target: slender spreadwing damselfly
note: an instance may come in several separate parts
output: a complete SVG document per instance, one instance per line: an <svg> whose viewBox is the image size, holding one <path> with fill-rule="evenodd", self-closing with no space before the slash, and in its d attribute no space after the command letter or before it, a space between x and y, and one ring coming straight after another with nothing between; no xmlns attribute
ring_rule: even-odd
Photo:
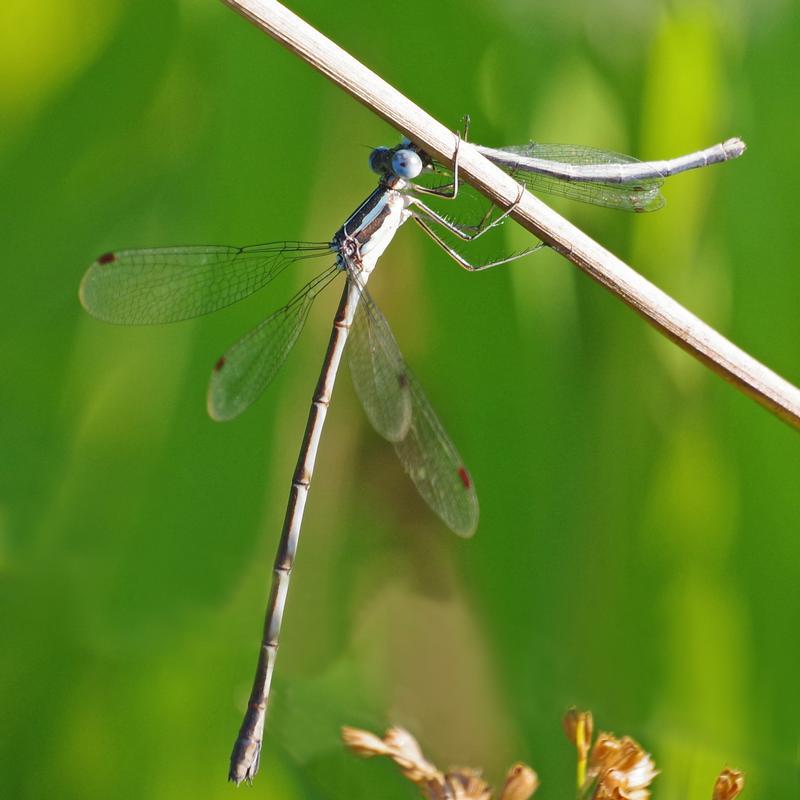
<svg viewBox="0 0 800 800"><path fill-rule="evenodd" d="M128 250L105 253L90 266L80 286L80 300L88 312L103 321L120 324L151 324L176 322L219 310L262 289L293 263L324 259L330 263L283 306L237 342L215 363L208 391L208 411L215 420L232 420L250 406L271 382L299 336L315 297L343 272L345 283L311 406L294 476L275 562L256 674L244 719L231 756L229 779L236 783L252 779L258 770L267 706L285 604L316 454L346 340L355 389L373 427L393 444L403 466L426 502L457 535L470 536L478 524L478 502L471 476L416 379L407 366L387 322L367 291L367 280L400 226L411 218L465 269L475 272L528 255L544 245L538 244L518 254L474 265L441 237L443 232L468 243L503 222L514 206L490 219L486 214L475 226L452 222L431 208L419 195L453 199L459 194L458 149L452 171L434 162L423 150L406 140L394 148L375 148L370 155L370 166L379 177L378 185L328 242L278 242L247 247L199 246ZM499 149L477 147L487 157L511 173L523 186L603 206L647 212L664 204L659 189L668 175L737 157L745 150L742 141L733 139L708 149L668 161L640 162L626 156L583 147L533 144ZM420 179L427 174L437 176L438 184L426 187Z"/></svg>

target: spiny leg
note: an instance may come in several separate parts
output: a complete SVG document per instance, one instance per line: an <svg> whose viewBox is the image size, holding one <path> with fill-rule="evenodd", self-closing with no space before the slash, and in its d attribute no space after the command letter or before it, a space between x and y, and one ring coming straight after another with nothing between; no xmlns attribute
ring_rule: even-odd
<svg viewBox="0 0 800 800"><path fill-rule="evenodd" d="M430 225L430 220L425 219L422 215L414 213L411 218L463 269L472 272L482 271L493 267L512 262L531 254L546 246L542 241L538 244L523 251L504 258L482 264L472 264L457 251L443 240L440 235L436 233Z"/></svg>
<svg viewBox="0 0 800 800"><path fill-rule="evenodd" d="M518 196L512 205L490 223L487 223L491 208L477 226L470 226L460 225L449 220L432 209L420 200L415 198L410 198L411 204L422 212L428 220L435 222L443 227L451 233L464 241L473 241L505 220L519 204L525 191L524 187L520 186Z"/></svg>

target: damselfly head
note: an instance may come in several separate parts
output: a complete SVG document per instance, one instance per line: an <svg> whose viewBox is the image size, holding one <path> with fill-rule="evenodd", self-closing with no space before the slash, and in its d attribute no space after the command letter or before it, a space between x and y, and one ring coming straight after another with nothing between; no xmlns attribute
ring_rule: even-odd
<svg viewBox="0 0 800 800"><path fill-rule="evenodd" d="M391 177L396 177L406 180L412 180L420 174L424 167L424 162L416 148L411 145L404 146L405 143L394 148L378 147L372 150L369 159L370 168L376 173L386 178Z"/></svg>
<svg viewBox="0 0 800 800"><path fill-rule="evenodd" d="M407 138L403 138L399 144L392 148L382 147L373 148L369 158L370 168L376 173L385 177L398 177L405 180L412 180L425 171L434 171L436 167L435 162L427 152Z"/></svg>

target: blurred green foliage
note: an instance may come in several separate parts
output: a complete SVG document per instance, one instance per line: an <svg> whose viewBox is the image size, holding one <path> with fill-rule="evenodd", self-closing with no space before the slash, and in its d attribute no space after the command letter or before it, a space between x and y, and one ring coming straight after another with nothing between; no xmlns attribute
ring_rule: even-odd
<svg viewBox="0 0 800 800"><path fill-rule="evenodd" d="M476 479L482 505L482 524L471 542L449 535L416 496L388 446L369 429L347 379L340 380L320 454L285 625L263 765L253 793L274 798L408 798L415 795L388 764L362 762L341 752L338 725L408 725L437 763L481 765L496 783L513 760L527 760L542 774L541 798L571 797L572 754L560 731L560 716L570 703L592 708L601 727L637 737L656 757L658 798L708 798L715 774L727 763L747 770L749 797L798 797L799 447L794 433L660 337L623 306L552 253L478 275L464 274L415 230L406 229L382 261L372 289ZM33 4L12 0L0 12L0 176L3 238L0 580L2 734L0 738L0 796L6 798L223 797L228 756L251 678L273 549L336 292L318 304L292 360L259 405L234 424L216 425L205 416L204 389L211 365L224 348L304 282L303 270L225 313L177 326L135 330L105 326L84 315L76 299L81 274L96 254L118 247L327 238L373 186L364 146L395 142L397 133L214 0L48 0ZM653 158L674 156L739 133L750 149L738 162L675 178L666 187L668 207L654 215L630 216L559 201L558 208L676 298L792 381L800 380L800 327L796 216L800 7L796 2L583 0L368 3L301 0L293 8L453 128L467 111L480 142L571 141ZM525 234L506 225L498 249L526 246Z"/></svg>

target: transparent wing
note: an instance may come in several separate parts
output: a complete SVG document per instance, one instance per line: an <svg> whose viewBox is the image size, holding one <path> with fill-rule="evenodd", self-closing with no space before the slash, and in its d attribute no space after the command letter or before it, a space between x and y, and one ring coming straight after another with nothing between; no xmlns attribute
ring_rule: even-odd
<svg viewBox="0 0 800 800"><path fill-rule="evenodd" d="M419 383L407 366L387 322L367 292L363 289L359 324L369 329L367 336L372 348L369 355L373 366L362 370L362 361L357 357L353 375L357 391L371 420L378 402L372 399L380 392L395 395L379 407L393 410L385 416L393 419L395 432L400 426L395 415L404 414L406 401L411 407L404 437L394 441L395 449L404 468L427 503L455 533L467 537L472 535L477 527L479 512L477 496L470 476L459 454L435 413ZM384 432L373 422L380 433ZM381 376L380 382L373 376Z"/></svg>
<svg viewBox="0 0 800 800"><path fill-rule="evenodd" d="M365 301L359 303L347 345L350 370L355 389L368 418L379 434L391 442L396 442L406 437L411 421L412 408L406 367L393 336L384 317Z"/></svg>
<svg viewBox="0 0 800 800"><path fill-rule="evenodd" d="M214 420L223 421L233 419L244 411L263 393L285 361L303 328L314 299L341 271L335 266L326 270L311 281L285 306L274 313L227 350L217 362L212 373L209 385L207 400L208 413Z"/></svg>
<svg viewBox="0 0 800 800"><path fill-rule="evenodd" d="M612 208L640 212L657 210L663 206L665 201L660 191L664 179L658 178L636 181L632 183L619 183L596 181L569 181L519 168L509 170L507 165L499 164L518 181L532 191L565 197L582 202ZM530 143L525 145L496 148L505 152L556 163L575 165L591 165L637 163L636 158L590 147L571 145Z"/></svg>
<svg viewBox="0 0 800 800"><path fill-rule="evenodd" d="M327 243L276 242L242 248L219 246L200 246L129 250L104 254L89 267L82 281L79 295L84 308L99 320L118 324L149 324L173 322L199 316L219 309L243 299L266 285L294 261L332 254Z"/></svg>

